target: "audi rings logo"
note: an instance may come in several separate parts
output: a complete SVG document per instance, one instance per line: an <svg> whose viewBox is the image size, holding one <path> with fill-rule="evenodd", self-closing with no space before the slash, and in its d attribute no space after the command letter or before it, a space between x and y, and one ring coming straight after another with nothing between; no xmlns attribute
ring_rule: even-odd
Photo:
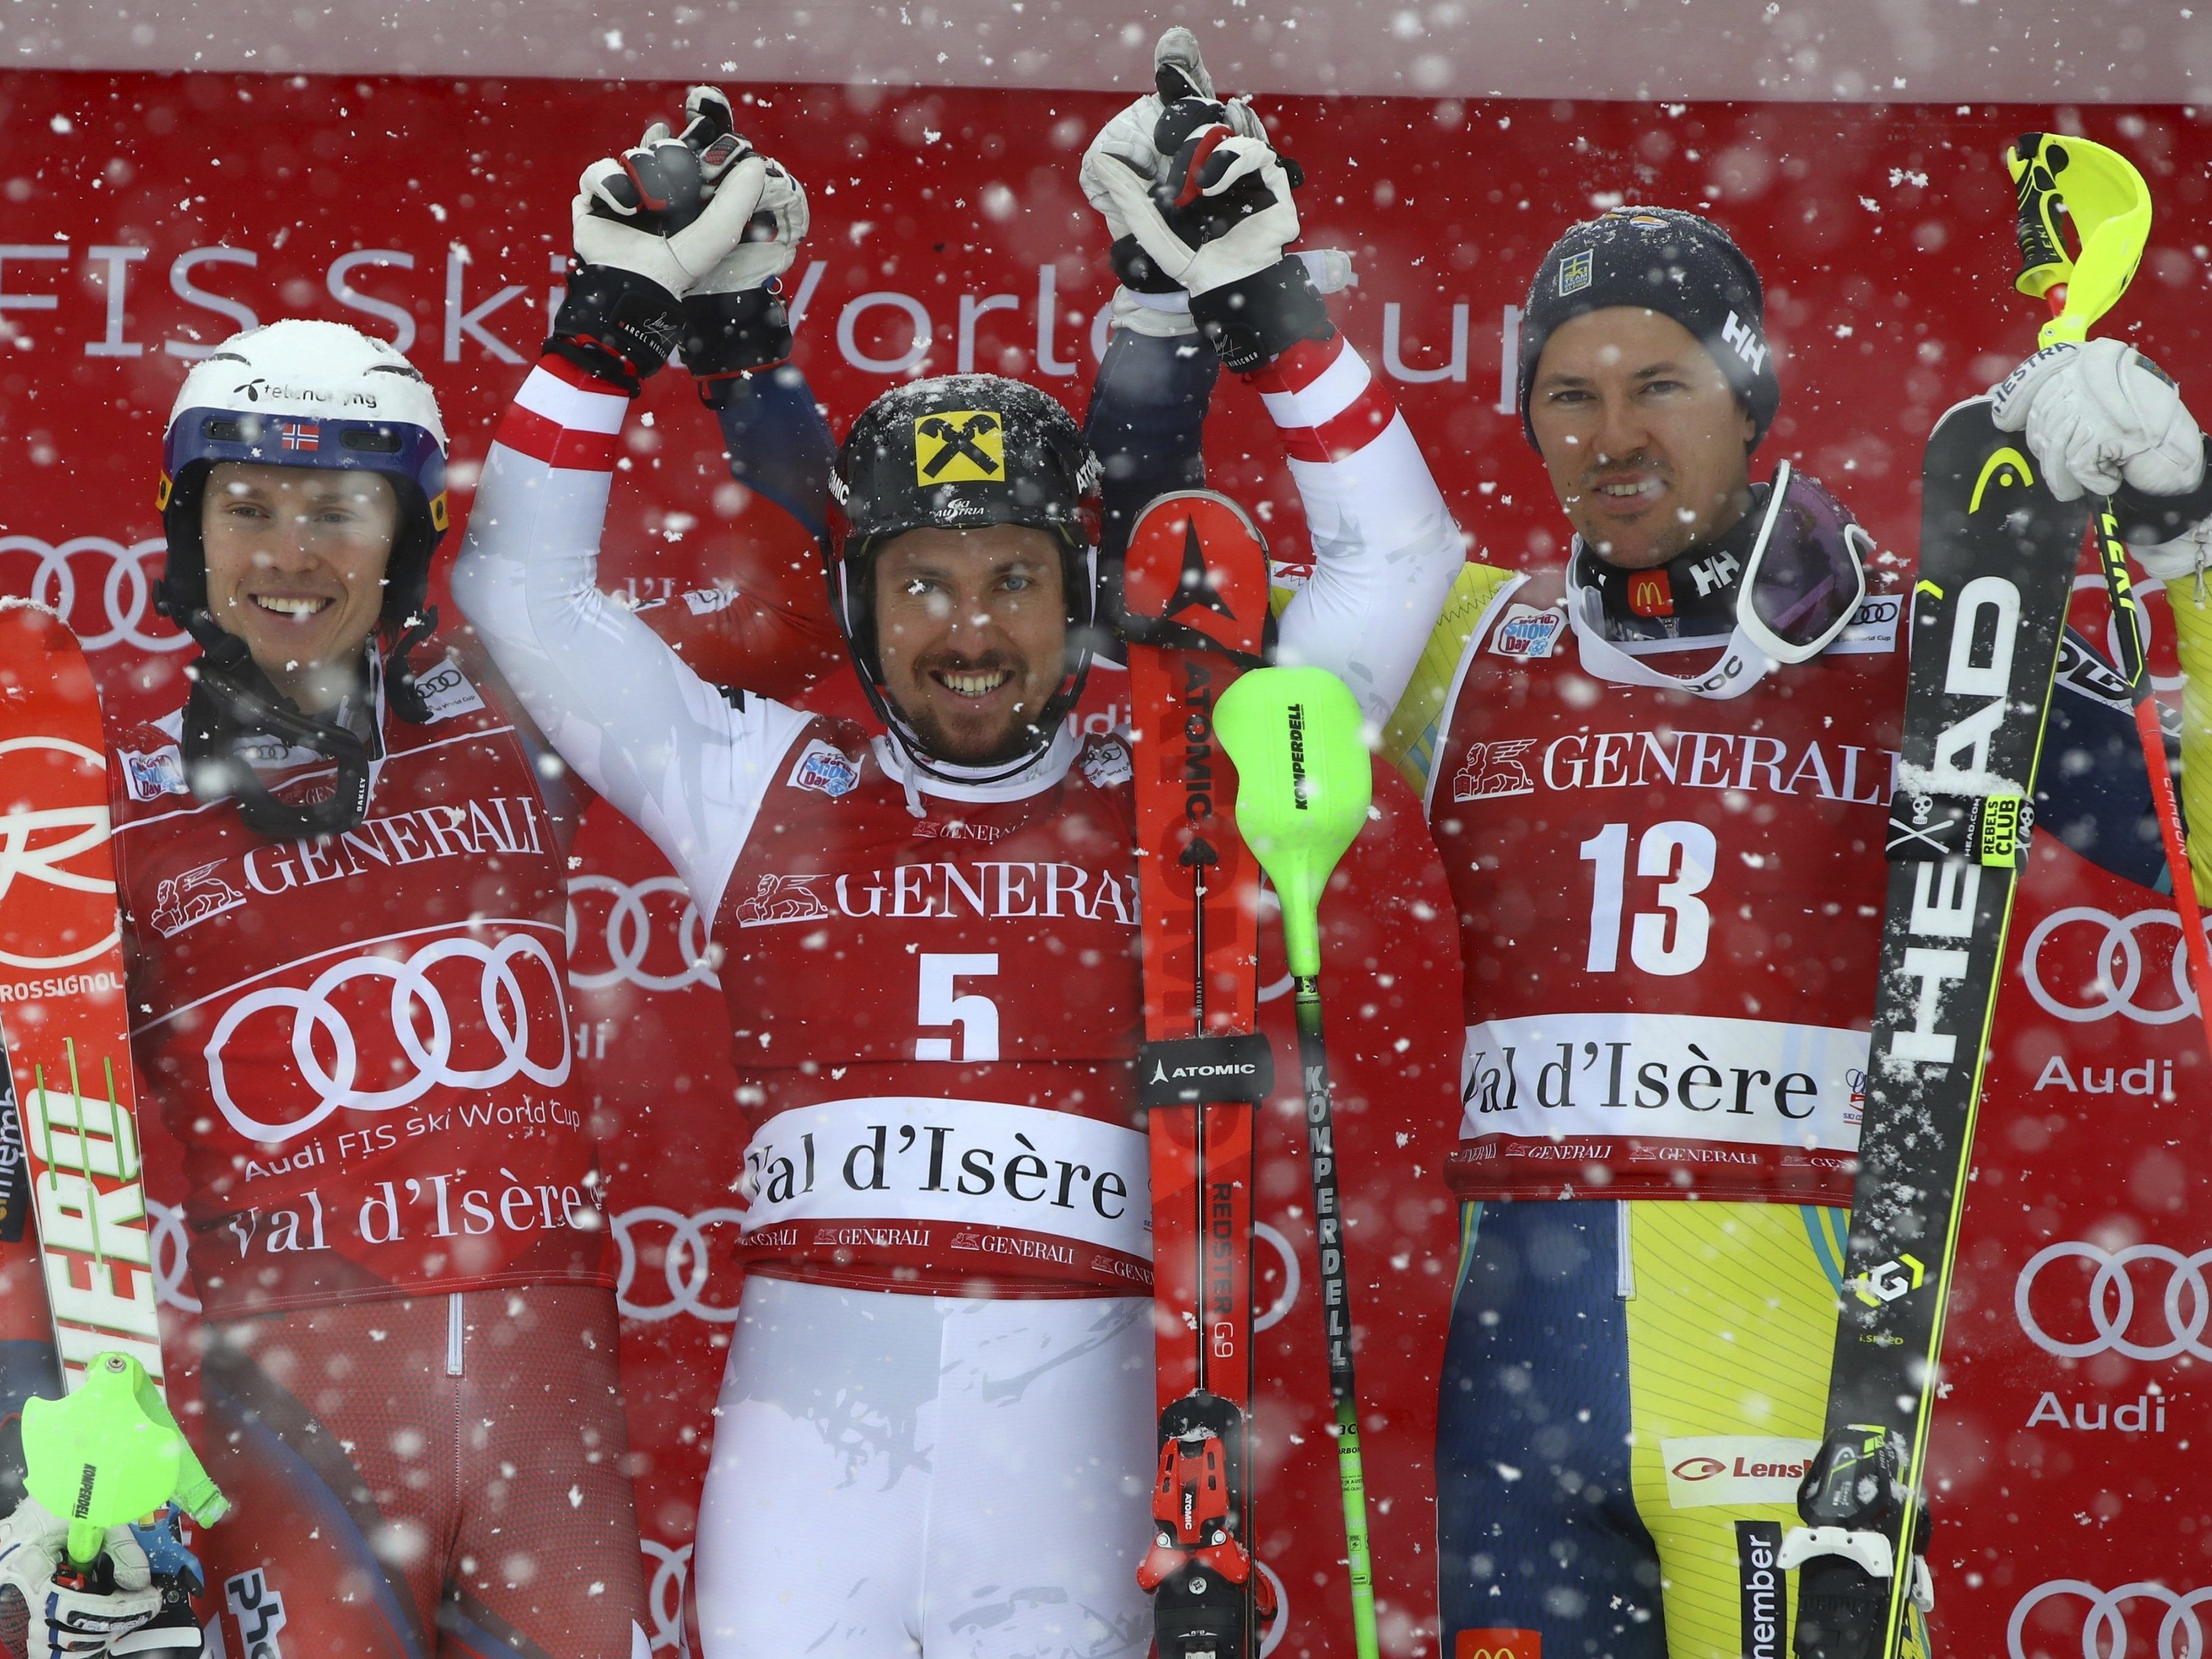
<svg viewBox="0 0 2212 1659"><path fill-rule="evenodd" d="M196 1316L202 1311L202 1302L186 1290L188 1269L188 1237L182 1208L149 1198L147 1206L152 1236L152 1263L158 1304Z"/></svg>
<svg viewBox="0 0 2212 1659"><path fill-rule="evenodd" d="M639 1545L647 1562L647 1609L653 1626L648 1639L652 1652L671 1651L681 1656L686 1652L684 1633L684 1604L688 1571L693 1552L693 1545L670 1546L652 1539L641 1538Z"/></svg>
<svg viewBox="0 0 2212 1659"><path fill-rule="evenodd" d="M2212 1361L2212 1349L2201 1341L2212 1315L2212 1291L2209 1291L2203 1269L2212 1261L2212 1249L2187 1255L2162 1245L2142 1243L2110 1251L2091 1243L2068 1240L2043 1248L2027 1261L2015 1281L2014 1310L2021 1328L2039 1348L2061 1358L2082 1358L2109 1352L2141 1361L2164 1361L2185 1354ZM2076 1257L2095 1270L2087 1279L2084 1304L2051 1287L2039 1291L2039 1280L2051 1262ZM2139 1298L2148 1325L2153 1306L2162 1313L2164 1329L2160 1334L2136 1328ZM2086 1322L2092 1334L2078 1340L2072 1334ZM2046 1327L2045 1320L2069 1334L2055 1336ZM2139 1290L2136 1274L2140 1267L2144 1281Z"/></svg>
<svg viewBox="0 0 2212 1659"><path fill-rule="evenodd" d="M145 652L173 652L190 645L190 637L158 617L153 609L154 579L145 562L163 551L166 544L158 537L126 546L101 536L76 537L58 545L25 534L0 537L0 591L24 594L55 611L69 623L86 653L94 653L125 644ZM21 578L21 565L31 565L27 584Z"/></svg>
<svg viewBox="0 0 2212 1659"><path fill-rule="evenodd" d="M2121 918L2092 907L2074 905L2045 916L2029 934L2023 950L2024 978L2038 1006L2058 1019L2087 1024L2120 1013L2142 1024L2163 1025L2194 1017L2197 1004L2190 988L2178 915L2172 909L2142 909ZM2145 1000L2136 1000L2148 980L2152 988Z"/></svg>
<svg viewBox="0 0 2212 1659"><path fill-rule="evenodd" d="M643 1322L661 1322L684 1313L714 1325L735 1323L739 1311L735 1303L720 1304L706 1295L716 1261L708 1235L709 1229L726 1226L734 1231L742 1226L742 1212L731 1208L711 1208L691 1216L665 1206L643 1206L613 1215L610 1227L618 1252L617 1303L622 1315ZM646 1285L637 1284L641 1261L658 1254L658 1261L644 1261L649 1270ZM726 1248L720 1260L733 1266L734 1249Z"/></svg>
<svg viewBox="0 0 2212 1659"><path fill-rule="evenodd" d="M2108 1591L2081 1579L2059 1579L2039 1584L2017 1602L2007 1624L2009 1659L2031 1659L2051 1650L2045 1643L2054 1641L2062 1654L2073 1649L2074 1601L2081 1601L2079 1651L2088 1659L2203 1659L2207 1650L2204 1622L2197 1609L2212 1600L2212 1587L2182 1593L2156 1583L2138 1580ZM2027 1621L2038 1608L2055 1601L2061 1603L2038 1620L2033 1654L2023 1644Z"/></svg>
<svg viewBox="0 0 2212 1659"><path fill-rule="evenodd" d="M1281 1277L1280 1287L1267 1309L1257 1314L1253 1327L1255 1333L1264 1332L1278 1323L1296 1304L1302 1284L1297 1255L1283 1232L1264 1222L1255 1222L1253 1230L1257 1240L1267 1245L1278 1257Z"/></svg>
<svg viewBox="0 0 2212 1659"><path fill-rule="evenodd" d="M205 1050L211 1091L226 1120L242 1134L264 1143L282 1142L313 1130L340 1109L385 1113L412 1104L436 1086L480 1091L499 1088L520 1076L549 1088L567 1080L573 1054L556 962L545 944L516 933L490 946L466 938L436 939L403 960L373 954L350 958L327 969L304 989L282 986L260 988L238 999L218 1020ZM272 1083L271 1062L314 1094L298 1115L277 1122L258 1118L241 1106L230 1087L234 1048L242 1052L255 1075L243 1092L263 1112L283 1088ZM248 1023L289 1014L289 1066L283 1066L263 1025ZM468 984L466 971L433 977L433 969L446 962L475 965L475 996L450 1009L447 996ZM388 997L353 994L340 1006L332 994L360 980L389 983ZM463 1050L477 1059L488 1043L495 1052L488 1066L456 1064ZM368 1077L396 1079L382 1089L359 1086ZM558 1056L538 1057L532 1048L556 1043ZM544 981L534 998L526 981Z"/></svg>
<svg viewBox="0 0 2212 1659"><path fill-rule="evenodd" d="M18 880L86 893L106 895L114 891L106 845L111 822L106 805L90 805L74 807L27 808L0 816L0 905L5 905ZM0 739L0 764L9 756L59 755L79 763L96 778L105 777L105 757L84 745L64 738L34 736ZM56 956L30 956L0 951L0 964L35 971L47 971L80 964L104 954L117 940L113 929L98 941ZM71 860L87 858L90 869L70 868Z"/></svg>
<svg viewBox="0 0 2212 1659"><path fill-rule="evenodd" d="M599 992L622 983L651 992L674 992L696 985L720 988L709 963L709 948L702 919L678 877L665 874L632 884L593 872L570 880L567 927L570 984L579 991ZM597 914L599 895L608 895L604 919L591 932L604 938L585 944L579 906Z"/></svg>

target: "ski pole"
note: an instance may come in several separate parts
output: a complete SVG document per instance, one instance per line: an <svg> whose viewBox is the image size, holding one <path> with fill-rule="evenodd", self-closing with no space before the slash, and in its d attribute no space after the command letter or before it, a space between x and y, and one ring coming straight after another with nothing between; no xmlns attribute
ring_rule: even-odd
<svg viewBox="0 0 2212 1659"><path fill-rule="evenodd" d="M1270 667L1246 673L1222 696L1216 710L1216 732L1238 772L1237 823L1278 893L1294 992L1331 1391L1334 1413L1357 1656L1374 1659L1378 1651L1352 1335L1352 1318L1344 1259L1343 1224L1319 982L1318 903L1331 872L1366 821L1371 794L1370 762L1357 702L1342 681L1323 669Z"/></svg>
<svg viewBox="0 0 2212 1659"><path fill-rule="evenodd" d="M2071 137L2033 133L2022 136L2005 157L2017 190L2017 235L2024 264L2015 285L2023 293L2046 300L2053 314L2039 332L2039 346L2079 340L2125 289L2147 241L2152 204L2142 175L2124 156L2104 146ZM2092 526L2112 613L2118 673L2128 689L2179 915L2193 992L2212 1054L2212 952L2205 938L2156 700L2144 655L2140 619L2112 499L2100 498ZM2057 222L2060 205L2075 223L2083 252L2079 261L2069 254ZM2094 273L2087 283L2079 278L2085 266Z"/></svg>

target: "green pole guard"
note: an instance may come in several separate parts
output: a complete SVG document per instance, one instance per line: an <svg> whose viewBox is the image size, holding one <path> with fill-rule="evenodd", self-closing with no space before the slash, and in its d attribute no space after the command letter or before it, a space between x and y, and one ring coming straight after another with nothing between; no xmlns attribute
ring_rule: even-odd
<svg viewBox="0 0 2212 1659"><path fill-rule="evenodd" d="M1367 821L1372 791L1371 762L1358 702L1342 681L1324 668L1264 667L1242 674L1217 702L1214 729L1237 771L1236 815L1239 829L1280 896L1287 959L1293 975L1310 979L1320 972L1317 907L1333 869Z"/></svg>
<svg viewBox="0 0 2212 1659"><path fill-rule="evenodd" d="M77 1389L60 1402L36 1397L26 1401L21 1419L27 1491L48 1511L69 1522L68 1554L73 1565L84 1569L97 1560L111 1527L141 1521L173 1502L201 1526L212 1525L230 1509L185 1438L158 1388L137 1360L118 1352L95 1357Z"/></svg>

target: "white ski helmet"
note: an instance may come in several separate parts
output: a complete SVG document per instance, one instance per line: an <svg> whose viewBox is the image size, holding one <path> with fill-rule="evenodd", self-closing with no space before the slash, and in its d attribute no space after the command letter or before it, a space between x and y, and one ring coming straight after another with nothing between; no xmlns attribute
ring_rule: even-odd
<svg viewBox="0 0 2212 1659"><path fill-rule="evenodd" d="M425 378L394 348L342 323L289 319L235 334L186 375L168 420L156 506L163 516L168 557L156 600L161 613L181 624L207 605L200 503L211 466L227 461L379 472L392 480L402 513L386 571L383 621L396 629L423 607L432 555L448 525L446 485L447 437L434 395Z"/></svg>

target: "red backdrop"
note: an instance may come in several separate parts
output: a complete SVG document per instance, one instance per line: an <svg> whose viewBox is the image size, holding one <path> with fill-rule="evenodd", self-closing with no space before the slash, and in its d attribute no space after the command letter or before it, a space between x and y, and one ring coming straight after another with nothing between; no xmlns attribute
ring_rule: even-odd
<svg viewBox="0 0 2212 1659"><path fill-rule="evenodd" d="M246 321L301 313L346 319L403 343L440 391L465 495L495 416L545 329L576 172L677 101L680 88L558 82L0 75L0 586L64 606L112 697L176 699L180 641L147 604L159 431L187 361ZM1763 270L1786 398L1761 459L1788 457L1836 489L1887 548L1911 550L1921 441L1937 413L1994 380L2032 344L2034 310L2014 294L2002 145L2017 131L2077 118L2022 108L1283 100L1265 104L1282 145L1306 164L1305 244L1351 248L1361 276L1336 315L1393 387L1466 531L1500 563L1551 547L1564 527L1500 386L1519 301L1540 252L1565 222L1625 199L1704 207L1733 230ZM2208 1357L2207 1225L2192 1211L2204 1165L2189 1032L2172 989L2171 909L2047 843L2039 850L2014 933L2038 974L2011 974L1959 1291L1954 1365L1938 1449L1938 1623L1949 1651L2033 1656L2160 1647L2160 1620L2212 1582L2212 1505L2181 1473L2206 1425L2194 1365ZM809 185L816 231L792 275L799 356L837 428L896 376L976 367L1035 379L1079 409L1094 365L1104 239L1074 181L1080 148L1119 100L1097 94L755 88L740 118ZM586 822L575 890L574 1015L608 1142L656 1646L669 1650L736 1285L729 1253L738 1160L720 1010L685 905L643 842L602 811ZM1368 1444L1389 1650L1435 1651L1426 1443L1455 1237L1435 1175L1451 1121L1457 976L1433 891L1425 916L1405 886L1421 844L1406 826L1366 849L1334 914L1413 963L1338 997L1373 1018L1340 1018L1352 1112L1347 1161L1368 1224L1351 1235L1365 1299L1362 1385L1389 1421ZM1274 1466L1261 1538L1294 1612L1282 1653L1347 1651L1310 1266L1291 1282L1275 1249L1261 1251L1282 1346L1263 1425ZM761 506L726 478L713 426L674 374L647 389L609 530L609 585L662 593L731 567ZM2112 322L2189 383L2208 363L2208 117L2158 109L2080 112L2080 123L2143 166L2160 215L2136 287ZM1216 485L1255 503L1281 553L1300 550L1298 514L1255 398L1230 384L1207 433ZM1278 1118L1262 1212L1291 1252L1306 1251L1296 1115ZM1375 948L1340 935L1340 973Z"/></svg>

